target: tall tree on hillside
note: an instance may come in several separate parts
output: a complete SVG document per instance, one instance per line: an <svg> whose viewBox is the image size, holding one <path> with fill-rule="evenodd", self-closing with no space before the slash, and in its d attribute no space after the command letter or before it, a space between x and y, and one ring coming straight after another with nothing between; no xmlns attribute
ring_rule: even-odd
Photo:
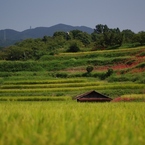
<svg viewBox="0 0 145 145"><path fill-rule="evenodd" d="M136 34L135 33L134 40L135 42L139 42L141 44L139 45L144 45L145 43L145 31L142 31L140 32Z"/></svg>
<svg viewBox="0 0 145 145"><path fill-rule="evenodd" d="M119 28L115 28L113 29L109 29L109 31L105 32L104 33L104 40L106 45L109 46L117 46L115 45L120 46L122 45L123 37L122 33L120 32Z"/></svg>
<svg viewBox="0 0 145 145"><path fill-rule="evenodd" d="M97 26L96 24L96 29L94 29L94 32L98 34L102 34L109 31L109 29L107 25L98 24Z"/></svg>
<svg viewBox="0 0 145 145"><path fill-rule="evenodd" d="M109 26L100 24L98 25L96 25L96 29L94 29L94 33L98 34L96 36L97 37L96 40L99 41L95 44L101 45L103 47L107 47L112 46L110 47L115 46L120 46L122 45L123 37L122 33L120 32L119 28L111 29L107 27ZM92 35L94 36L96 35Z"/></svg>
<svg viewBox="0 0 145 145"><path fill-rule="evenodd" d="M48 36L45 35L42 39L43 42L47 43L48 39Z"/></svg>
<svg viewBox="0 0 145 145"><path fill-rule="evenodd" d="M128 29L122 31L123 37L123 42L125 43L129 43L133 42L133 40L135 33L132 31Z"/></svg>
<svg viewBox="0 0 145 145"><path fill-rule="evenodd" d="M53 35L54 38L60 36L67 40L67 33L63 31L56 31Z"/></svg>
<svg viewBox="0 0 145 145"><path fill-rule="evenodd" d="M91 37L88 33L84 32L82 32L78 33L75 37L75 39L80 40L82 42L85 47L91 43Z"/></svg>
<svg viewBox="0 0 145 145"><path fill-rule="evenodd" d="M72 36L72 39L76 39L77 35L80 33L82 33L82 31L78 30L72 30L72 32L71 30L69 34Z"/></svg>

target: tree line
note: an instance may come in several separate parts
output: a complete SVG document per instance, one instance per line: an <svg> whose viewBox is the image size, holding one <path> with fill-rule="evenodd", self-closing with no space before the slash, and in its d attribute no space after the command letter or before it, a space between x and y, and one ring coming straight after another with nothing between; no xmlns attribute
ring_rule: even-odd
<svg viewBox="0 0 145 145"><path fill-rule="evenodd" d="M73 30L69 32L58 31L54 33L52 37L48 36L44 36L43 38L31 39L27 39L20 42L18 42L13 45L6 48L4 48L0 49L0 60L38 60L44 55L54 55L60 52L72 52L85 51L89 49L90 50L111 49L116 49L120 47L133 47L145 45L145 31L143 31L136 33L128 29L122 31L121 32L119 28L110 28L106 25L98 24L95 28L93 33L91 34L78 30Z"/></svg>

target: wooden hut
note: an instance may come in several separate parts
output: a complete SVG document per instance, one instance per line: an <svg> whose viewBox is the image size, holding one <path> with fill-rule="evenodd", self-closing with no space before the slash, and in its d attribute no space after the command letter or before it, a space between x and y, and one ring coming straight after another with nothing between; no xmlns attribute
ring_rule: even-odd
<svg viewBox="0 0 145 145"><path fill-rule="evenodd" d="M78 101L76 102L110 102L112 99L108 97L93 90L94 91L90 91L80 95L79 95L74 98Z"/></svg>

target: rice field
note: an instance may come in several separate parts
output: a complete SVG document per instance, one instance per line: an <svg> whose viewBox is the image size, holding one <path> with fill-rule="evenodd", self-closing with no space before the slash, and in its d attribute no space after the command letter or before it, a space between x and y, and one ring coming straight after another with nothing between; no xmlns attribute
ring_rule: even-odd
<svg viewBox="0 0 145 145"><path fill-rule="evenodd" d="M144 114L145 110L145 106L143 102L127 103L122 102L118 103L111 102L109 103L78 103L70 98L73 96L90 89L104 90L104 88L108 89L112 91L116 88L120 89L125 87L133 89L144 89L144 84L139 84L127 83L122 85L118 83L108 83L104 81L90 80L82 78L77 80L73 81L73 79L44 80L14 81L6 81L1 84L0 89L0 145L21 145L25 144L30 145L34 144L37 145L47 145L45 144L56 145L89 145L87 144L96 145L96 144L103 145L122 145L126 145L130 144L135 145L137 144L144 145L145 141L145 127L144 123L145 119ZM136 94L132 94L131 96L139 97L142 95ZM126 95L125 97L130 95Z"/></svg>
<svg viewBox="0 0 145 145"><path fill-rule="evenodd" d="M47 145L110 145L145 145L145 114L144 116L145 108L144 101L128 102L93 103L77 103L76 100L71 100L76 96L91 90L95 90L112 98L118 98L116 97L133 99L135 98L140 99L145 98L145 84L143 83L127 81L123 82L113 82L105 80L99 80L98 78L84 77L75 77L62 79L49 76L47 72L12 72L8 73L2 72L0 79L0 145ZM97 51L101 56L109 58L112 54L115 58L120 52L124 58L126 52L129 56L137 53L143 48L134 48L135 52L130 51L130 49L111 50L103 51ZM66 53L65 54L61 53L55 57L69 56L90 57L94 54L93 50L92 52L80 52L76 54Z"/></svg>
<svg viewBox="0 0 145 145"><path fill-rule="evenodd" d="M33 144L38 145L47 145L45 144L54 145L95 145L97 144L102 145L130 145L128 144L137 145L145 145L145 117L144 113L145 111L145 107L144 103L76 103L75 101L51 102L0 102L0 145L20 145L24 144L31 145Z"/></svg>
<svg viewBox="0 0 145 145"><path fill-rule="evenodd" d="M38 100L51 100L50 97L53 97L52 100L56 99L65 98L73 98L73 97L86 92L88 91L95 90L106 95L107 95L112 98L117 97L120 95L128 94L128 92L133 93L140 93L140 94L144 93L145 88L145 84L141 84L129 82L121 83L110 83L106 81L101 81L94 78L70 78L62 79L56 78L58 79L33 80L35 79L27 80L6 80L1 84L0 85L0 100L16 100L18 99L13 99L17 97L22 98L18 100L25 100L23 99L30 100L34 100L35 96L37 101L39 97L40 99ZM30 98L32 97L33 99Z"/></svg>

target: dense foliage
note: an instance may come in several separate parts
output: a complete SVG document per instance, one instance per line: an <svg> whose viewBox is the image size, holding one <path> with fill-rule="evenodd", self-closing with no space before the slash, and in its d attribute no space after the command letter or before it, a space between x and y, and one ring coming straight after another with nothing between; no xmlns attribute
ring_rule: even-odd
<svg viewBox="0 0 145 145"><path fill-rule="evenodd" d="M120 29L118 28L113 28L115 29L110 28L106 25L98 24L91 35L85 32L78 30L73 30L69 32L65 32L59 31L54 33L52 37L48 36L44 36L41 40L41 38L33 39L27 39L20 42L15 43L15 45L6 48L0 49L0 59L3 60L39 60L42 56L47 55L52 55L56 54L60 52L70 52L87 51L89 47L89 50L108 49L112 49L117 48L123 46L131 47L140 46L145 44L145 32L143 31L140 32L136 34L130 30L126 30L120 31Z"/></svg>

